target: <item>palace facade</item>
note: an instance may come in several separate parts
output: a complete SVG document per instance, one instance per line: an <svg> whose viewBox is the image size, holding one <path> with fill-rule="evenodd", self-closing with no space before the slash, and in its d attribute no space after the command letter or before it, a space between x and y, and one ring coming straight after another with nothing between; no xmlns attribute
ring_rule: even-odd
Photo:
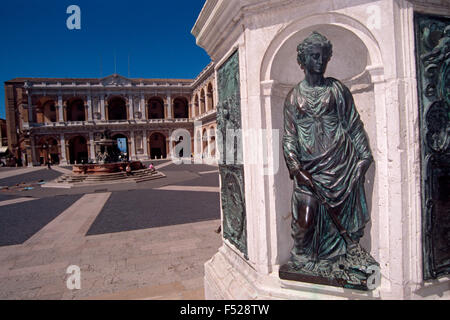
<svg viewBox="0 0 450 320"><path fill-rule="evenodd" d="M6 100L6 117L8 133L8 146L10 151L22 165L37 166L46 163L49 158L53 164L64 165L82 163L95 162L98 148L95 142L101 139L104 132L108 130L112 139L116 139L122 152L131 160L167 159L171 157L180 138L174 132L181 129L190 139L190 149L185 147L179 156L215 160L216 105L214 64L210 63L195 79L130 79L116 74L103 78L81 79L33 78L17 78L5 82Z"/></svg>

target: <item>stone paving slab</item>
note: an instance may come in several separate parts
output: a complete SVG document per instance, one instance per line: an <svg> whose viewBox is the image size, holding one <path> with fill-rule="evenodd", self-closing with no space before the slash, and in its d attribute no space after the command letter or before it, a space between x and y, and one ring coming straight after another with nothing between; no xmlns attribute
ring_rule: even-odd
<svg viewBox="0 0 450 320"><path fill-rule="evenodd" d="M39 227L39 231L22 243L0 247L0 299L193 299L203 299L203 287L204 263L214 255L222 243L222 236L214 232L220 224L219 198L217 194L209 192L175 191L150 190L149 184L138 189L123 185L115 191L108 187L107 191L86 190L69 196L74 198L52 219ZM137 217L132 215L133 211L142 217L141 222L145 222L145 214L152 213L151 208L164 214L173 213L179 223L175 225L171 219L169 224L150 227L143 223L135 229L121 227L112 233L86 234L94 222L99 218L100 214L115 198L120 199L120 193L128 195L128 200L114 206L118 210L123 212L122 217L132 221ZM25 213L39 216L39 210L67 196L55 197L55 194L46 194L42 199L0 207L0 216L15 206L20 215ZM81 272L81 290L68 290L66 282L68 278L67 269L71 265L79 265ZM196 179L201 176L193 170L180 170L170 177L172 182ZM212 211L201 221L192 220L202 211ZM164 202L174 206L172 211L164 207ZM161 208L152 204L162 199ZM199 168L205 172L214 171L207 167ZM189 199L193 202L182 203L182 199ZM116 224L118 220L111 219L110 224ZM26 223L33 224L33 219L27 219ZM32 207L27 207L33 203L37 203ZM161 196L164 192L168 196ZM215 174L211 172L205 175Z"/></svg>
<svg viewBox="0 0 450 320"><path fill-rule="evenodd" d="M19 203L35 200L37 199L33 198L23 197L25 198L18 197L14 197L16 198L11 198L7 200L0 199L0 207L9 205Z"/></svg>
<svg viewBox="0 0 450 320"><path fill-rule="evenodd" d="M29 173L46 169L46 167L0 167L0 180L10 177Z"/></svg>
<svg viewBox="0 0 450 320"><path fill-rule="evenodd" d="M221 221L211 220L176 227L174 231L172 226L125 232L115 236L115 241L122 245L115 245L107 234L93 239L89 237L68 238L63 242L57 242L57 248L46 250L30 250L25 257L19 254L14 259L8 258L9 261L14 261L14 266L5 264L4 260L0 260L1 267L10 269L8 273L0 273L0 299L168 299L203 299L203 282L204 264L216 252L221 243L221 236L213 231ZM66 272L67 266L77 263L81 270L81 290L67 290L66 283L67 277ZM180 250L180 245L183 241L183 236L189 244L184 250ZM78 247L80 250L67 250L69 246ZM182 236L178 231L181 227L184 231Z"/></svg>
<svg viewBox="0 0 450 320"><path fill-rule="evenodd" d="M106 204L104 208L92 225L87 234L92 235L165 226L215 219L220 218L219 201L219 193L203 192L171 191L152 190L152 193L145 190L134 190L126 192L113 192L110 199Z"/></svg>
<svg viewBox="0 0 450 320"><path fill-rule="evenodd" d="M50 198L40 199L19 203L15 203L0 207L0 247L23 243L37 232L48 223L58 216L61 212L73 203L76 200L81 196L75 195L68 195ZM35 210L40 207L41 208L45 208L45 210Z"/></svg>
<svg viewBox="0 0 450 320"><path fill-rule="evenodd" d="M214 171L198 172L201 176L198 178L190 180L183 181L176 183L176 185L181 186L198 186L209 187L219 187L219 178L218 171L216 170Z"/></svg>
<svg viewBox="0 0 450 320"><path fill-rule="evenodd" d="M219 193L221 188L217 187L205 186L177 185L171 185L169 186L165 186L157 188L155 188L156 190L177 191L185 191L204 192L208 192Z"/></svg>
<svg viewBox="0 0 450 320"><path fill-rule="evenodd" d="M57 178L63 174L59 171L46 169L37 169L28 171L27 169L23 169L16 172L12 172L17 174L11 176L0 178L0 186L13 186L17 184L26 183L36 183L42 180L47 181L51 181ZM17 173L21 173L18 176Z"/></svg>
<svg viewBox="0 0 450 320"><path fill-rule="evenodd" d="M128 290L113 294L88 298L88 300L165 300L204 300L204 291L203 286L199 286L202 282L204 278L196 278L185 281L179 281L161 285L151 286ZM196 284L192 286L191 282Z"/></svg>
<svg viewBox="0 0 450 320"><path fill-rule="evenodd" d="M3 192L2 193L0 188L0 201L4 201L13 199L21 197L19 195L7 194Z"/></svg>

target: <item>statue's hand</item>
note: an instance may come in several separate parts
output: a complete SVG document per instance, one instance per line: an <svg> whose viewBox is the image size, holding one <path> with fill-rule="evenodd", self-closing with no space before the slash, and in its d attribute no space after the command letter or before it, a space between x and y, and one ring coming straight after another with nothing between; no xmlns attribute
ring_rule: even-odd
<svg viewBox="0 0 450 320"><path fill-rule="evenodd" d="M315 185L314 185L312 176L307 172L307 171L299 169L301 170L298 170L295 177L299 185L305 185L309 187L313 190L315 190Z"/></svg>

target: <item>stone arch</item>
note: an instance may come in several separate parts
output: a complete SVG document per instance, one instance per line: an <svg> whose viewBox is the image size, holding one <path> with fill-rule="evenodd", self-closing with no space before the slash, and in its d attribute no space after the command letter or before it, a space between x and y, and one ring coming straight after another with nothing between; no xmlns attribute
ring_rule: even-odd
<svg viewBox="0 0 450 320"><path fill-rule="evenodd" d="M173 101L173 110L174 118L189 118L189 107L188 100L184 97L176 97Z"/></svg>
<svg viewBox="0 0 450 320"><path fill-rule="evenodd" d="M48 123L55 122L57 121L56 114L57 114L56 109L56 103L54 99L50 97L46 96L40 98L39 99L36 103L36 108L34 111L35 115L33 116L37 123Z"/></svg>
<svg viewBox="0 0 450 320"><path fill-rule="evenodd" d="M53 122L57 122L57 115L56 106L56 102L52 99L53 100L48 100L42 107L44 122L49 123Z"/></svg>
<svg viewBox="0 0 450 320"><path fill-rule="evenodd" d="M153 159L167 158L167 154L166 137L164 134L158 131L159 132L152 132L149 138L149 142L150 158Z"/></svg>
<svg viewBox="0 0 450 320"><path fill-rule="evenodd" d="M208 154L208 132L206 128L203 128L202 131L202 158L207 158Z"/></svg>
<svg viewBox="0 0 450 320"><path fill-rule="evenodd" d="M368 29L358 21L345 15L336 13L326 13L301 18L291 23L275 35L268 47L263 58L260 71L261 91L266 93L269 98L263 100L261 107L271 111L265 111L267 128L279 130L280 134L276 142L278 146L281 144L283 123L283 115L280 109L289 90L305 77L297 62L296 46L313 31L318 31L327 37L333 44L333 55L325 76L334 77L342 81L351 89L357 85L363 88L360 94L354 94L355 102L362 119L366 126L372 149L376 149L374 136L376 131L375 108L384 97L375 95L375 84L384 78L383 59L380 48L376 39ZM274 204L277 212L290 212L290 206L292 187L285 182L290 180L289 175L283 160L279 160L279 170L275 171L272 183L277 186ZM276 221L276 240L277 246L273 254L278 260L274 263L283 263L289 258L289 250L285 249L291 246L292 240L290 236L290 219L284 220L274 217ZM366 188L369 206L371 202L374 170L368 172L372 185ZM268 145L278 159L284 159L282 148L276 148ZM363 247L370 248L370 234L368 231L361 240ZM348 54L348 48L352 48L352 54Z"/></svg>
<svg viewBox="0 0 450 320"><path fill-rule="evenodd" d="M126 154L126 159L129 159L130 155L129 149L130 150L129 146L130 144L128 135L125 134L121 132L114 132L111 136L112 139L117 141L117 146L119 149L122 155Z"/></svg>
<svg viewBox="0 0 450 320"><path fill-rule="evenodd" d="M207 98L208 104L207 102L208 108L207 112L208 111L211 110L215 108L214 101L213 86L212 82L210 82L207 87L206 100Z"/></svg>
<svg viewBox="0 0 450 320"><path fill-rule="evenodd" d="M380 68L383 64L383 60L378 42L369 29L358 21L346 15L335 13L326 13L324 14L319 14L307 17L300 18L290 24L280 31L271 42L267 49L262 62L260 76L261 81L270 81L276 76L273 72L275 67L274 63L277 59L277 54L279 54L284 45L286 47L288 41L295 39L296 33L298 36L300 31L305 31L304 34L317 29L332 26L343 29L353 34L363 43L368 53L367 69ZM295 65L294 72L299 70L298 65ZM350 59L354 55L349 55ZM333 42L333 39L328 38Z"/></svg>
<svg viewBox="0 0 450 320"><path fill-rule="evenodd" d="M128 118L127 105L126 100L124 97L120 96L111 96L107 101L107 107L106 105L107 110L106 115L107 113L108 120L127 120Z"/></svg>
<svg viewBox="0 0 450 320"><path fill-rule="evenodd" d="M46 164L49 160L51 164L59 164L60 160L60 155L58 141L57 137L51 136L47 136L39 139L37 145L39 162L42 164Z"/></svg>
<svg viewBox="0 0 450 320"><path fill-rule="evenodd" d="M199 116L200 114L200 104L199 93L196 93L194 103L195 115L193 116Z"/></svg>
<svg viewBox="0 0 450 320"><path fill-rule="evenodd" d="M215 158L216 156L216 139L215 135L216 131L216 127L213 125L208 128L208 153L209 157Z"/></svg>
<svg viewBox="0 0 450 320"><path fill-rule="evenodd" d="M86 111L85 104L84 100L80 97L73 97L66 101L66 117L67 121L85 121L86 119Z"/></svg>
<svg viewBox="0 0 450 320"><path fill-rule="evenodd" d="M205 104L206 100L205 95L205 91L203 87L200 92L200 114L204 114L206 110L205 109Z"/></svg>
<svg viewBox="0 0 450 320"><path fill-rule="evenodd" d="M147 108L148 119L163 119L165 118L164 105L164 101L161 97L153 96L155 97L151 97L148 101Z"/></svg>
<svg viewBox="0 0 450 320"><path fill-rule="evenodd" d="M88 155L88 150L87 141L86 137L80 135L72 137L69 141L69 160L70 164L76 164L87 163L89 158Z"/></svg>

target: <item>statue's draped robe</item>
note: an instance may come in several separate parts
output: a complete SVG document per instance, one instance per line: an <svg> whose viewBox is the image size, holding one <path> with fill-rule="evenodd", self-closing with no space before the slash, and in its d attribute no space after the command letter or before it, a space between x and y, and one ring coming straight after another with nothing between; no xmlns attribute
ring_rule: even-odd
<svg viewBox="0 0 450 320"><path fill-rule="evenodd" d="M362 160L373 160L364 128L354 104L353 98L347 87L337 80L332 78L325 78L325 86L312 89L307 87L303 81L291 90L286 99L284 107L284 128L283 145L285 160L291 176L294 180L294 189L292 199L293 228L292 233L295 241L298 228L296 222L298 215L298 206L303 194L313 195L309 188L298 184L294 177L300 168L310 173L320 195L331 207L336 208L340 222L353 240L358 241L362 237L365 224L369 221L369 217L364 190L364 180L358 176L357 163ZM302 243L301 253L308 255L315 253L321 259L330 259L346 253L346 244L327 212L326 206L320 203L315 214L314 223ZM294 243L293 254L299 253L298 243Z"/></svg>

